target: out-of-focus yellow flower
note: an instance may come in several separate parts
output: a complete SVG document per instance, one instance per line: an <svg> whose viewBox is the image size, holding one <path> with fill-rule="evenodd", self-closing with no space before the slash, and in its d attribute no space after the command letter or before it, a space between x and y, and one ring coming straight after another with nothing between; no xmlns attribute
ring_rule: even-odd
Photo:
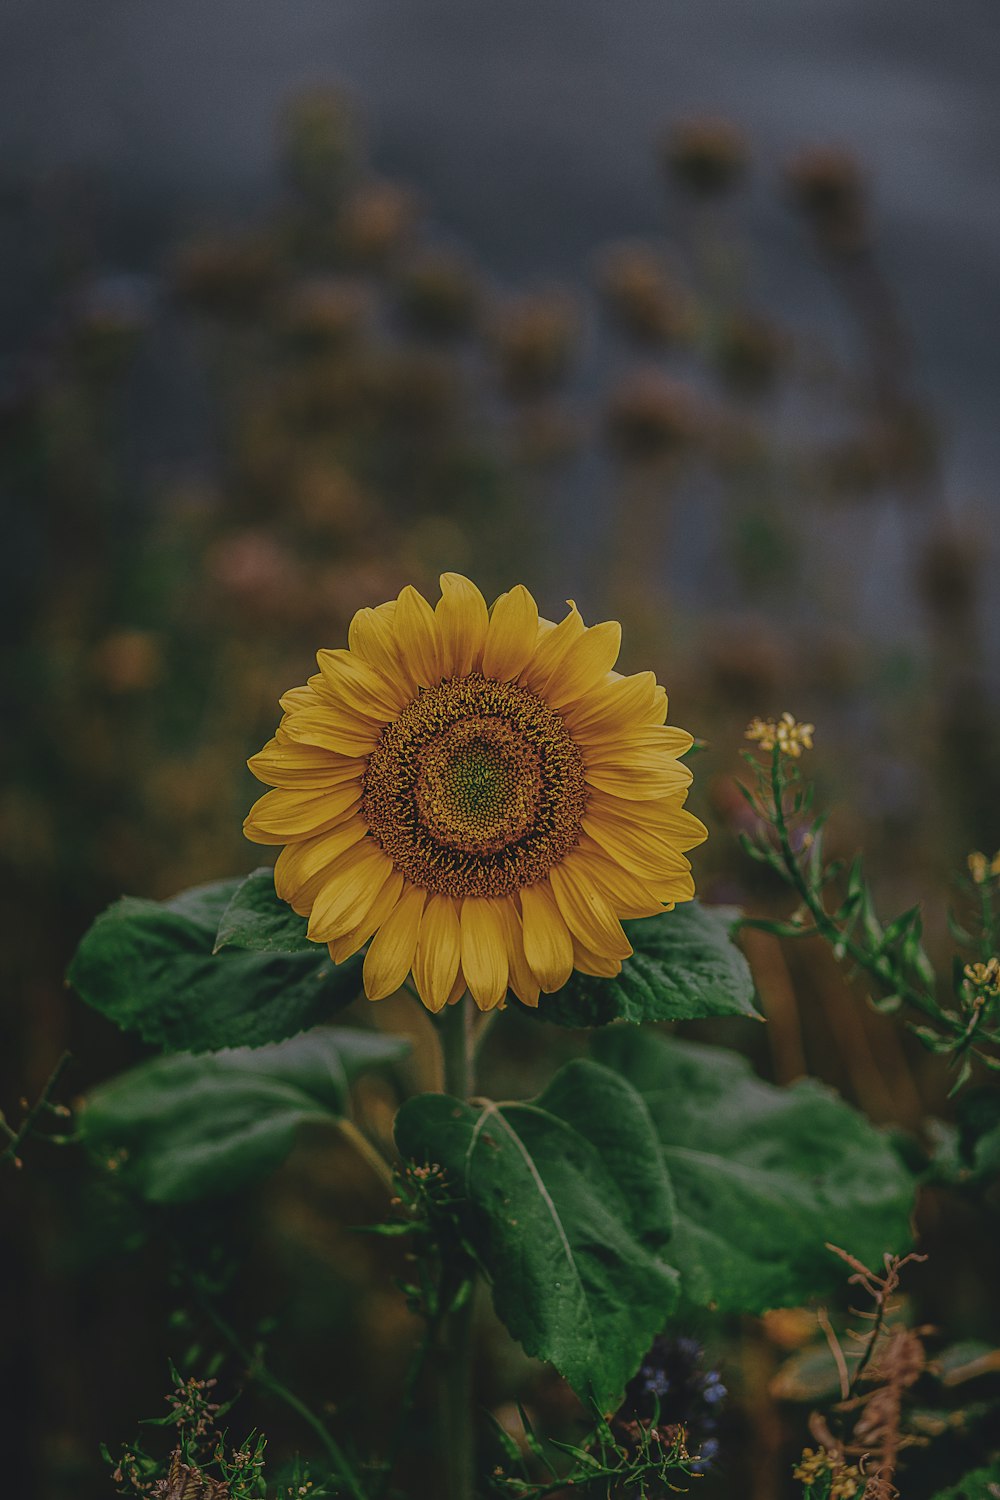
<svg viewBox="0 0 1000 1500"><path fill-rule="evenodd" d="M1000 875L1000 850L990 860L983 852L973 851L968 856L968 868L975 884L984 884Z"/></svg>
<svg viewBox="0 0 1000 1500"><path fill-rule="evenodd" d="M758 742L763 750L770 751L777 746L782 753L798 758L804 749L812 750L815 725L796 721L792 714L784 712L779 720L765 720L759 717L754 718L745 730L745 739Z"/></svg>
<svg viewBox="0 0 1000 1500"><path fill-rule="evenodd" d="M340 963L368 942L363 983L371 1000L393 994L411 973L422 1002L434 1012L469 992L484 1011L503 1003L509 986L526 1005L565 984L572 970L612 977L632 951L619 920L656 914L692 897L694 888L686 852L704 839L707 830L683 807L692 773L678 760L693 743L689 733L666 725L667 695L650 671L626 677L614 671L622 630L612 621L586 628L574 604L560 624L541 619L531 593L519 584L488 607L477 587L461 575L447 573L435 608L410 586L392 602L357 612L349 629L349 649L318 652L319 673L281 698L284 714L275 736L248 764L258 778L274 788L256 803L244 826L249 839L284 846L275 866L276 893L309 921L309 934Z"/></svg>
<svg viewBox="0 0 1000 1500"><path fill-rule="evenodd" d="M793 1477L803 1483L809 1491L818 1480L829 1478L829 1487L822 1491L829 1500L853 1500L861 1494L864 1482L858 1466L848 1465L824 1449L817 1450L805 1449L800 1462L793 1472Z"/></svg>

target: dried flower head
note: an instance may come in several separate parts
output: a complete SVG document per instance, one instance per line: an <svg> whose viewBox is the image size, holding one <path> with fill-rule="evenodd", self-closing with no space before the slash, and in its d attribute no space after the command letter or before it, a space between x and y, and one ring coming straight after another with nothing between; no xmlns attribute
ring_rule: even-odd
<svg viewBox="0 0 1000 1500"><path fill-rule="evenodd" d="M399 250L409 237L414 227L418 212L416 200L411 192L391 182L372 181L354 190L342 205L337 225L337 244L342 255L352 264L361 267L378 266Z"/></svg>
<svg viewBox="0 0 1000 1500"><path fill-rule="evenodd" d="M508 302L494 322L492 337L500 363L501 377L506 391L515 398L536 397L556 387L568 373L576 344L578 329L578 311L572 299L562 290L557 289L522 297Z"/></svg>
<svg viewBox="0 0 1000 1500"><path fill-rule="evenodd" d="M411 262L401 276L400 301L403 314L410 326L420 333L435 337L456 337L468 332L475 322L481 298L481 291L476 279L466 262L456 255L445 251L427 251Z"/></svg>
<svg viewBox="0 0 1000 1500"><path fill-rule="evenodd" d="M688 341L694 331L696 320L695 306L691 295L676 283L665 267L661 258L651 247L641 244L622 244L611 247L605 254L600 270L600 286L610 312L629 336L648 345L661 346Z"/></svg>
<svg viewBox="0 0 1000 1500"><path fill-rule="evenodd" d="M698 413L691 391L682 383L662 375L655 369L642 369L628 376L612 394L606 418L608 435L613 446L624 459L642 463L661 459L681 451L691 443L698 429Z"/></svg>
<svg viewBox="0 0 1000 1500"><path fill-rule="evenodd" d="M867 218L864 183L858 162L850 152L833 147L821 147L803 151L789 163L786 174L790 195L795 206L811 224L821 244L834 253L848 253L863 247L867 238Z"/></svg>
<svg viewBox="0 0 1000 1500"><path fill-rule="evenodd" d="M735 185L745 173L749 162L749 154L745 137L731 122L716 118L703 118L682 122L673 129L663 143L662 158L665 167L683 187L700 196L711 196L725 191Z"/></svg>

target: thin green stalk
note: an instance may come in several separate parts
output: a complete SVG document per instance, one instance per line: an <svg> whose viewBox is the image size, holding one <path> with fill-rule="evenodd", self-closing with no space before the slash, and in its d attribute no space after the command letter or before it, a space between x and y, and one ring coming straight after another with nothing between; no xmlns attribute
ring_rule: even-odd
<svg viewBox="0 0 1000 1500"><path fill-rule="evenodd" d="M354 1500L368 1500L368 1496L346 1456L323 1422L305 1403L267 1368L259 1354L253 1355L246 1348L235 1331L217 1310L196 1278L192 1278L195 1294L199 1304L213 1325L240 1360L245 1364L249 1377L292 1409L313 1432L321 1444L337 1475L341 1479Z"/></svg>
<svg viewBox="0 0 1000 1500"><path fill-rule="evenodd" d="M445 1470L445 1500L472 1500L475 1468L474 1436L472 1403L473 1359L473 1288L467 1288L464 1300L445 1320L442 1376L439 1397L440 1438ZM444 1062L445 1092L464 1101L471 1097L475 1088L474 1017L469 997L447 1008L440 1018L440 1032Z"/></svg>
<svg viewBox="0 0 1000 1500"><path fill-rule="evenodd" d="M64 1051L55 1065L37 1099L26 1115L19 1128L15 1131L0 1113L0 1129L7 1138L8 1144L0 1155L0 1161L10 1160L16 1168L21 1166L19 1154L20 1148L31 1132L38 1117L44 1109L50 1106L51 1097L64 1069L70 1061L71 1055L68 1051ZM65 1115L68 1111L59 1111Z"/></svg>
<svg viewBox="0 0 1000 1500"><path fill-rule="evenodd" d="M869 953L852 938L846 936L827 912L819 896L804 878L792 847L783 802L784 787L781 776L781 749L776 745L772 753L771 786L775 815L775 828L778 834L783 861L791 884L809 911L820 934L833 946L839 946L859 967L873 976L888 992L899 994L904 1000L935 1020L941 1020L940 1009L932 998L916 990L891 969L887 962Z"/></svg>
<svg viewBox="0 0 1000 1500"><path fill-rule="evenodd" d="M337 1120L336 1127L342 1136L365 1162L390 1194L395 1192L391 1165L356 1125L353 1121L344 1116Z"/></svg>

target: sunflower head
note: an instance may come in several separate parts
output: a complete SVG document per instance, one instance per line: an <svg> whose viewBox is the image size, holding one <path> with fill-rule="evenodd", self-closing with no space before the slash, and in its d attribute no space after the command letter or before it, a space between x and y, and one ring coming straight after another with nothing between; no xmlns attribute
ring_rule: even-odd
<svg viewBox="0 0 1000 1500"><path fill-rule="evenodd" d="M482 1010L503 1004L508 988L529 1006L565 983L573 969L611 977L632 951L620 919L656 914L694 895L686 851L706 837L702 824L683 808L691 773L678 760L693 742L690 734L666 725L667 697L650 672L625 677L614 670L622 632L613 621L586 628L574 604L559 624L540 618L532 595L520 584L488 606L476 586L458 574L444 574L436 608L409 586L395 600L354 615L347 649L318 652L319 673L281 699L284 714L273 738L248 765L272 789L252 807L244 832L255 842L283 846L275 867L276 893L309 921L308 933L340 963L367 943L364 987L372 1000L394 993L410 975L425 1005L435 1012L469 991Z"/></svg>

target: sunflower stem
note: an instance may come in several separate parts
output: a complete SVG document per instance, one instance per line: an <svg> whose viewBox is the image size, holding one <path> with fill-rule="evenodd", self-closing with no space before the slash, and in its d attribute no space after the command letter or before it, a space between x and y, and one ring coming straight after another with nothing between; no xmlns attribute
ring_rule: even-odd
<svg viewBox="0 0 1000 1500"><path fill-rule="evenodd" d="M445 1321L439 1401L440 1440L445 1472L445 1500L472 1500L474 1491L475 1455L472 1391L474 1364L473 1324L474 1282L464 1281L455 1306ZM458 1004L448 1007L439 1019L444 1065L445 1092L465 1102L475 1092L474 1014L470 997L466 995Z"/></svg>
<svg viewBox="0 0 1000 1500"><path fill-rule="evenodd" d="M474 1041L475 1012L467 995L459 1003L446 1007L439 1018L444 1070L445 1092L465 1102L471 1097L475 1089L474 1070L475 1056Z"/></svg>

